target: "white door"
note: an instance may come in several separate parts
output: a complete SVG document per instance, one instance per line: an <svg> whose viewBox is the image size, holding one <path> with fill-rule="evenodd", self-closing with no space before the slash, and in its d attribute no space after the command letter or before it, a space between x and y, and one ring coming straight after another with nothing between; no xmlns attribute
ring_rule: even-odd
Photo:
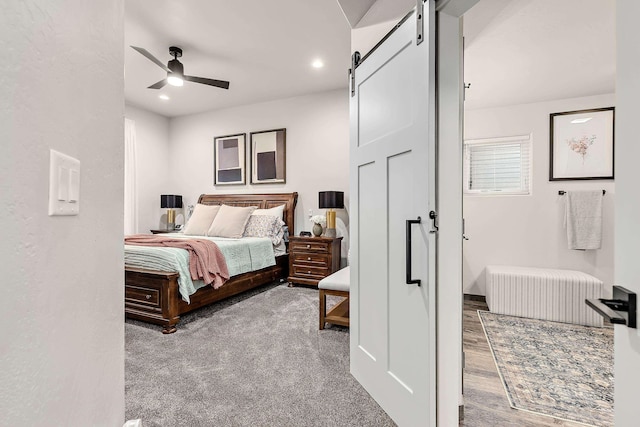
<svg viewBox="0 0 640 427"><path fill-rule="evenodd" d="M351 132L350 140L351 250L351 373L399 426L435 426L435 233L431 233L433 223L429 216L430 211L435 211L434 86L434 19L433 0L424 4L423 42L417 44L417 17L415 12L362 61L355 71L350 108ZM407 223L419 217L422 222L415 224Z"/></svg>

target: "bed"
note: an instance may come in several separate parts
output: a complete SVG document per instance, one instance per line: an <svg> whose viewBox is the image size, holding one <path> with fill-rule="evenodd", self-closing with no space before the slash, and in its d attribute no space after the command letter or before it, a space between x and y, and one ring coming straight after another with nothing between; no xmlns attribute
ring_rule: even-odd
<svg viewBox="0 0 640 427"><path fill-rule="evenodd" d="M276 265L231 277L223 286L217 289L207 285L190 296L190 303L185 302L180 295L178 282L179 272L156 271L130 267L125 267L125 315L130 318L161 325L163 334L175 333L181 315L259 286L288 277L288 254L276 256ZM249 194L201 195L197 203L208 205L254 206L263 210L285 204L283 220L293 234L295 227L295 208L297 201L297 193L293 193L265 194Z"/></svg>

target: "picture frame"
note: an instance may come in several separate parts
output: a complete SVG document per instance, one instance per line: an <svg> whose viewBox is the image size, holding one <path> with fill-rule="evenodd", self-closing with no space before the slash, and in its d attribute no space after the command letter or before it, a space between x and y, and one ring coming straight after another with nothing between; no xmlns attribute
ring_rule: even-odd
<svg viewBox="0 0 640 427"><path fill-rule="evenodd" d="M246 133L222 136L214 138L214 185L242 185L246 184Z"/></svg>
<svg viewBox="0 0 640 427"><path fill-rule="evenodd" d="M254 132L250 133L251 184L259 184L282 183L286 183L286 128L277 129Z"/></svg>
<svg viewBox="0 0 640 427"><path fill-rule="evenodd" d="M580 110L550 114L550 146L549 169L549 181L580 180L597 180L614 179L614 131L615 111L614 107Z"/></svg>

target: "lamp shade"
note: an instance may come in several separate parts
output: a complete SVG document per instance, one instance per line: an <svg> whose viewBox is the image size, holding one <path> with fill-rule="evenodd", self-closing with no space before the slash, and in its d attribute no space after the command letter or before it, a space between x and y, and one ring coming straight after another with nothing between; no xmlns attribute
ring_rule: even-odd
<svg viewBox="0 0 640 427"><path fill-rule="evenodd" d="M323 191L319 193L319 209L344 209L344 192L338 191Z"/></svg>
<svg viewBox="0 0 640 427"><path fill-rule="evenodd" d="M161 208L166 208L170 209L177 208L183 208L182 197L181 195L161 195Z"/></svg>

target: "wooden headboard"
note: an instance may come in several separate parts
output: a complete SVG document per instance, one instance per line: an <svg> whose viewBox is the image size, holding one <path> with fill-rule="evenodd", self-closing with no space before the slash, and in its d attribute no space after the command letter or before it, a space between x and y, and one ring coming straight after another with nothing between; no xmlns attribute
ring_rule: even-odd
<svg viewBox="0 0 640 427"><path fill-rule="evenodd" d="M260 209L266 209L285 204L284 213L284 220L289 229L289 234L294 235L295 231L295 208L297 203L298 193L294 192L292 193L256 194L203 194L198 198L198 203L208 205L219 205L224 204L232 206L255 206Z"/></svg>

